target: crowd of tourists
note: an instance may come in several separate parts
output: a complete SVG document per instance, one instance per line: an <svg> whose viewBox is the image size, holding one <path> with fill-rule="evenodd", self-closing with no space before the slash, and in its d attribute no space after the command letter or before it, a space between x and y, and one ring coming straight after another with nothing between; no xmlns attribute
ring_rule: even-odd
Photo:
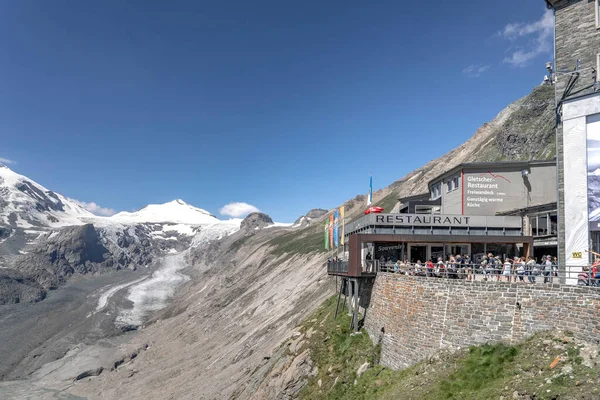
<svg viewBox="0 0 600 400"><path fill-rule="evenodd" d="M398 260L392 263L385 260L385 258L380 260L380 267L391 272L417 276L440 277L454 279L464 279L468 281L479 279L486 281L497 281L535 283L538 279L550 284L558 274L558 265L556 257L544 256L539 260L533 257L518 257L512 258L508 257L503 260L498 256L488 253L478 262L473 262L468 254L462 255L451 255L444 260L440 257L435 260L430 259L425 262L418 260L414 263Z"/></svg>

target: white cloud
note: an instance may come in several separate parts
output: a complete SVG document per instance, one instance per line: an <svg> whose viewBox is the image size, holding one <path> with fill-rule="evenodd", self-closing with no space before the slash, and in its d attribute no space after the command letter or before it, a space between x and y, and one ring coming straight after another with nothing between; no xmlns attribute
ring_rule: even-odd
<svg viewBox="0 0 600 400"><path fill-rule="evenodd" d="M542 17L537 21L530 23L513 23L507 24L498 34L514 43L521 38L529 38L526 44L515 45L515 49L510 56L504 58L504 62L517 67L524 67L541 54L552 52L554 20L553 12L550 10L546 10Z"/></svg>
<svg viewBox="0 0 600 400"><path fill-rule="evenodd" d="M468 76L471 77L479 77L479 76L490 68L490 65L484 65L482 66L474 64L465 68L462 72Z"/></svg>
<svg viewBox="0 0 600 400"><path fill-rule="evenodd" d="M250 204L242 202L231 202L223 207L219 210L221 215L225 215L230 216L236 218L242 217L252 212L261 212L258 208Z"/></svg>
<svg viewBox="0 0 600 400"><path fill-rule="evenodd" d="M0 158L0 163L7 164L14 164L17 163L13 160L7 158L1 157Z"/></svg>
<svg viewBox="0 0 600 400"><path fill-rule="evenodd" d="M114 209L102 207L94 202L84 202L73 199L70 199L74 202L88 211L96 215L103 216L110 216L116 214L116 212Z"/></svg>

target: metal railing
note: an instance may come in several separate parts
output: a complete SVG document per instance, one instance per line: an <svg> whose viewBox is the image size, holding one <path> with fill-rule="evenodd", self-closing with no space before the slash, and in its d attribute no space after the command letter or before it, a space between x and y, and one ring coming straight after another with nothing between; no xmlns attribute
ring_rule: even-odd
<svg viewBox="0 0 600 400"><path fill-rule="evenodd" d="M582 286L600 287L600 273L593 277L590 269L584 271L582 267L566 266L556 266L551 270L546 270L543 265L529 266L520 271L517 266L511 265L510 271L502 265L491 267L475 264L458 264L454 265L442 264L436 264L429 268L424 264L410 263L397 265L393 263L378 264L376 271L389 273L393 273L430 278L455 279L470 281L526 283L565 283Z"/></svg>
<svg viewBox="0 0 600 400"><path fill-rule="evenodd" d="M330 274L348 274L348 261L337 260L339 261L327 261L327 272ZM361 267L361 273L365 274L368 273L375 273L379 271L379 266L380 262L377 260L366 260Z"/></svg>
<svg viewBox="0 0 600 400"><path fill-rule="evenodd" d="M347 273L348 271L348 262L346 261L328 261L327 264L327 272L330 273Z"/></svg>

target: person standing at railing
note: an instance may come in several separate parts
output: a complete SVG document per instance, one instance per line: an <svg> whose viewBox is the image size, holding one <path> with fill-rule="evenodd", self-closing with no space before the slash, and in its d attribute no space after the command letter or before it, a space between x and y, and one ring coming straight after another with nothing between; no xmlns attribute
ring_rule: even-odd
<svg viewBox="0 0 600 400"><path fill-rule="evenodd" d="M466 281L472 281L474 276L473 275L473 266L469 263L466 262L466 259L465 261L465 267Z"/></svg>
<svg viewBox="0 0 600 400"><path fill-rule="evenodd" d="M429 259L426 263L426 267L427 277L433 277L434 265L431 259Z"/></svg>
<svg viewBox="0 0 600 400"><path fill-rule="evenodd" d="M503 270L502 274L506 279L507 282L510 282L511 275L512 265L509 258L506 258L503 265Z"/></svg>
<svg viewBox="0 0 600 400"><path fill-rule="evenodd" d="M526 264L523 258L521 257L520 256L517 260L516 265L517 263L516 272L520 282L524 282L524 278Z"/></svg>
<svg viewBox="0 0 600 400"><path fill-rule="evenodd" d="M582 286L588 286L589 284L589 280L590 276L588 273L589 268L587 266L583 266L582 270L578 275L578 280L577 285Z"/></svg>
<svg viewBox="0 0 600 400"><path fill-rule="evenodd" d="M416 264L414 266L414 275L417 276L421 276L422 274L422 265L420 260L417 260Z"/></svg>
<svg viewBox="0 0 600 400"><path fill-rule="evenodd" d="M488 274L488 269L489 265L488 264L488 260L487 256L483 256L481 260L480 267L481 270L483 274L483 280L486 281L487 281L489 277Z"/></svg>
<svg viewBox="0 0 600 400"><path fill-rule="evenodd" d="M394 273L398 273L398 272L400 268L400 260L396 260L396 262L394 264Z"/></svg>
<svg viewBox="0 0 600 400"><path fill-rule="evenodd" d="M490 272L492 276L490 277L493 281L494 277L495 277L496 282L500 280L501 269L502 267L498 256L494 257L492 253L489 254L488 255L488 262L490 270Z"/></svg>
<svg viewBox="0 0 600 400"><path fill-rule="evenodd" d="M438 257L436 266L435 273L437 277L440 277L445 275L445 265L441 257Z"/></svg>
<svg viewBox="0 0 600 400"><path fill-rule="evenodd" d="M529 256L528 255L528 260L526 264L527 268L526 267L528 278L529 283L535 283L536 279L535 275L536 271L536 263L535 259Z"/></svg>
<svg viewBox="0 0 600 400"><path fill-rule="evenodd" d="M552 277L553 269L551 257L550 255L549 255L545 257L545 260L543 265L544 277L544 283L552 283Z"/></svg>
<svg viewBox="0 0 600 400"><path fill-rule="evenodd" d="M597 257L597 260L592 264L591 271L592 284L595 288L599 285L600 281L600 277L599 262Z"/></svg>

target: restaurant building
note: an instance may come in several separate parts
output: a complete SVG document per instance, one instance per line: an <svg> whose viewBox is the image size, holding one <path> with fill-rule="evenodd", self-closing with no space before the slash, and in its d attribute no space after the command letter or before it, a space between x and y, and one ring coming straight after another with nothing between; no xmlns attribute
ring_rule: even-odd
<svg viewBox="0 0 600 400"><path fill-rule="evenodd" d="M428 185L428 192L399 199L391 213L365 215L346 225L345 232L347 247L347 265L329 273L336 275L357 276L368 276L375 273L368 258L377 263L404 260L419 262L445 260L451 255L468 255L473 262L479 262L482 256L489 253L502 257L556 255L556 214L556 161L537 161L481 163L466 163L457 166L431 180Z"/></svg>

